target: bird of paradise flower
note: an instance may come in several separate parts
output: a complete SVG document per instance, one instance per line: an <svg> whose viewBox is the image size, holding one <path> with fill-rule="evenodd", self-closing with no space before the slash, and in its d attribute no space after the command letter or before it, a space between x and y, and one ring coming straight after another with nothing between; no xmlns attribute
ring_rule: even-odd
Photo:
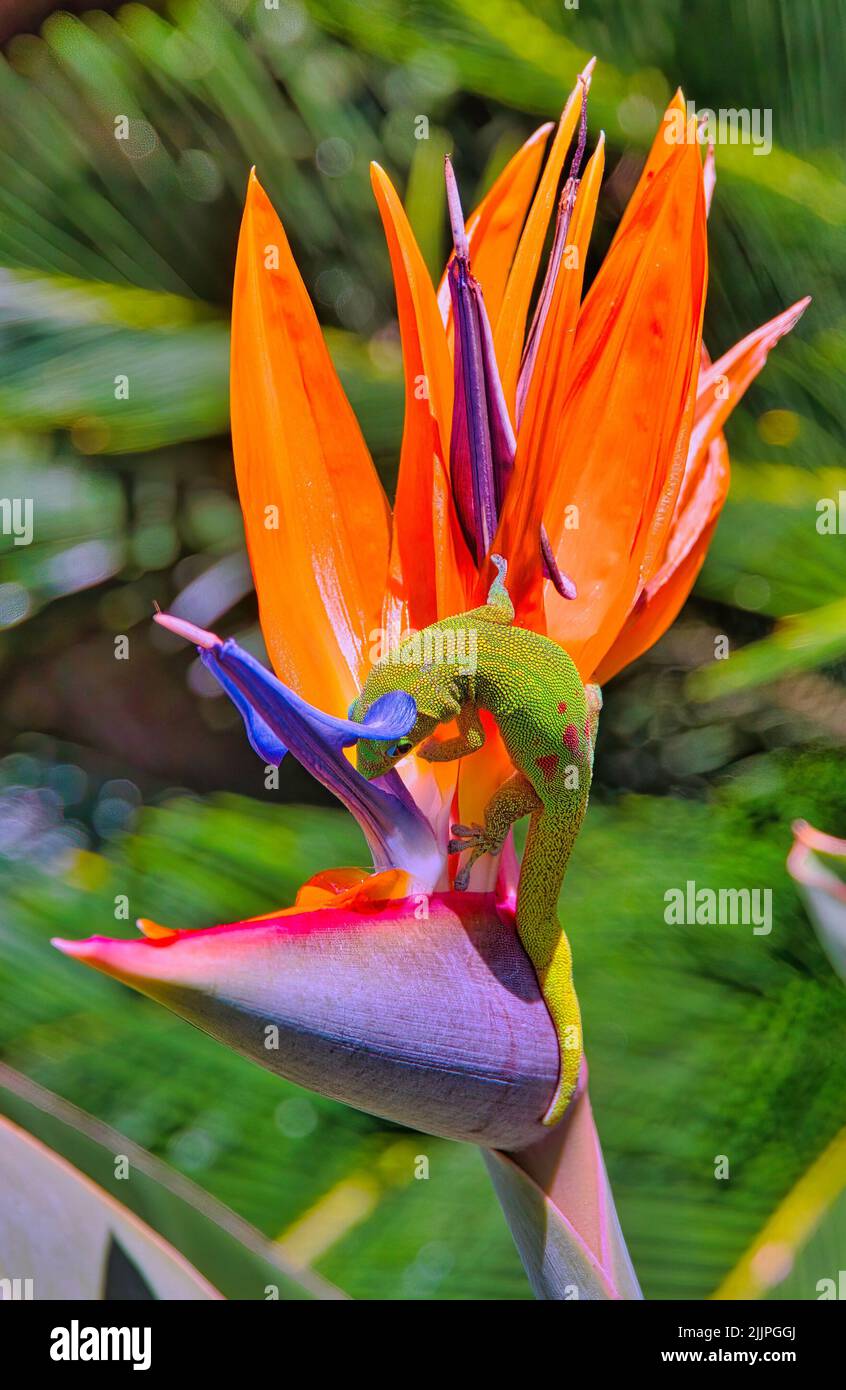
<svg viewBox="0 0 846 1390"><path fill-rule="evenodd" d="M704 161L680 91L669 108L610 248L584 298L584 269L604 168L602 134L584 166L592 63L580 74L556 128L547 123L527 139L465 222L450 164L446 181L455 249L438 288L433 287L395 188L375 164L372 181L393 269L406 387L405 417L395 501L391 509L335 370L285 234L254 172L250 177L236 263L232 327L231 414L237 480L271 673L234 642L162 613L159 622L190 640L240 710L255 751L276 766L289 751L357 817L373 854L373 869L329 868L302 886L295 905L252 920L188 933L141 921L142 940L56 941L61 950L138 988L263 1065L338 1099L426 1131L481 1144L535 1291L540 1296L639 1297L639 1291L617 1223L583 1079L562 1122L550 1133L541 1124L559 1075L558 1039L513 924L518 861L509 840L498 862L478 861L466 892L454 891L455 859L448 851L450 821L474 821L512 768L491 720L483 749L461 761L430 763L414 755L374 783L358 775L346 751L359 737L393 739L406 732L402 711L389 695L360 724L346 716L375 656L407 634L485 601L492 552L505 557L517 622L562 644L587 682L604 683L658 640L680 610L702 564L729 486L729 463L722 426L777 341L795 325L808 301L799 301L712 363L701 341L707 276L706 216L714 186L713 150ZM552 247L531 320L529 314L549 226L557 205Z"/></svg>

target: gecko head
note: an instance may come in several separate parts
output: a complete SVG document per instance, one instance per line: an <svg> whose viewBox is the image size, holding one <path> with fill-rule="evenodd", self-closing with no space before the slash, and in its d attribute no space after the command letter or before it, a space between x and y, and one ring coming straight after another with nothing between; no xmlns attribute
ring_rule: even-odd
<svg viewBox="0 0 846 1390"><path fill-rule="evenodd" d="M411 736L406 736L390 744L375 740L360 740L357 746L356 763L358 771L368 780L373 780L386 774L395 766L398 761L412 751L415 745Z"/></svg>
<svg viewBox="0 0 846 1390"><path fill-rule="evenodd" d="M357 770L369 781L385 775L393 769L398 762L414 750L417 746L431 735L438 723L436 719L421 713L413 727L406 735L390 741L371 739L359 739L357 744L356 759ZM358 714L350 716L360 718Z"/></svg>
<svg viewBox="0 0 846 1390"><path fill-rule="evenodd" d="M418 705L418 715L413 727L400 737L388 740L359 738L356 750L356 765L359 772L369 781L385 775L403 758L432 733L439 721L420 710ZM420 679L415 680L412 672L387 663L378 663L371 671L361 693L349 709L349 719L366 724L369 710L387 693L402 690L413 696Z"/></svg>

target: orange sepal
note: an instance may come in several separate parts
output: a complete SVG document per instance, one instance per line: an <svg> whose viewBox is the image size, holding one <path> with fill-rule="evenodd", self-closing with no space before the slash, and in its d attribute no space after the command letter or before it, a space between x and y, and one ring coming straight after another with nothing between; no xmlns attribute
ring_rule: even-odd
<svg viewBox="0 0 846 1390"><path fill-rule="evenodd" d="M659 567L646 584L617 639L598 668L596 679L605 682L654 644L674 621L690 592L703 563L729 488L729 457L721 426L765 363L769 352L796 324L810 301L807 296L747 336L712 365L705 352L697 390L695 420L683 482Z"/></svg>
<svg viewBox="0 0 846 1390"><path fill-rule="evenodd" d="M407 871L394 868L374 873L355 867L340 867L321 871L303 884L298 891L293 911L316 910L325 907L347 907L364 910L370 905L410 896L411 877Z"/></svg>
<svg viewBox="0 0 846 1390"><path fill-rule="evenodd" d="M147 938L153 940L163 940L177 935L176 929L170 928L157 923L150 919L138 918L136 921L136 925L139 931Z"/></svg>
<svg viewBox="0 0 846 1390"><path fill-rule="evenodd" d="M411 893L412 877L406 870L392 868L368 875L361 883L339 896L336 901L337 907L347 907L364 912L378 904L405 899Z"/></svg>
<svg viewBox="0 0 846 1390"><path fill-rule="evenodd" d="M675 520L664 563L642 591L622 630L596 671L595 680L603 684L653 646L668 629L680 612L702 567L728 491L730 475L728 452L724 437L721 433L710 444L705 467L691 493L686 507Z"/></svg>
<svg viewBox="0 0 846 1390"><path fill-rule="evenodd" d="M231 415L236 474L265 643L276 672L304 698L329 711L345 711L356 694L367 663L368 635L379 622L388 560L389 518L386 499L360 430L332 364L318 322L280 222L254 172L249 179L235 271L231 352Z"/></svg>
<svg viewBox="0 0 846 1390"><path fill-rule="evenodd" d="M581 309L570 371L570 389L553 444L544 520L560 568L576 582L578 598L563 601L548 584L545 598L548 633L571 653L585 679L590 676L619 632L640 587L642 563L649 547L660 548L673 511L684 468L698 372L707 269L706 228L701 165L697 143L676 144L654 177L639 184L625 234L616 238Z"/></svg>
<svg viewBox="0 0 846 1390"><path fill-rule="evenodd" d="M720 430L731 412L739 402L748 387L765 365L769 353L779 340L794 328L810 302L810 296L806 296L739 341L717 361L703 369L699 376L694 424L690 443L691 453L701 455Z"/></svg>
<svg viewBox="0 0 846 1390"><path fill-rule="evenodd" d="M531 205L507 281L501 309L496 320L492 318L494 342L506 401L513 418L519 369L522 355L527 316L546 235L564 163L581 111L583 93L595 63L591 60L577 81L564 108L537 191Z"/></svg>
<svg viewBox="0 0 846 1390"><path fill-rule="evenodd" d="M681 89L677 89L666 110L655 136L635 187L622 213L612 240L612 245L626 235L633 220L637 217L644 198L650 186L677 149L677 144L667 138L671 127L687 121L686 105Z"/></svg>
<svg viewBox="0 0 846 1390"><path fill-rule="evenodd" d="M494 548L509 560L508 586L520 625L542 632L546 629L542 598L543 590L539 535L545 500L551 484L550 475L555 466L554 443L557 423L568 391L568 373L578 318L584 270L604 167L604 136L600 136L579 188L567 238L533 368L531 382L518 435L514 476L507 495Z"/></svg>
<svg viewBox="0 0 846 1390"><path fill-rule="evenodd" d="M320 871L300 886L295 899L295 910L311 910L336 902L340 896L357 887L367 878L367 871L363 868L348 866L341 866Z"/></svg>

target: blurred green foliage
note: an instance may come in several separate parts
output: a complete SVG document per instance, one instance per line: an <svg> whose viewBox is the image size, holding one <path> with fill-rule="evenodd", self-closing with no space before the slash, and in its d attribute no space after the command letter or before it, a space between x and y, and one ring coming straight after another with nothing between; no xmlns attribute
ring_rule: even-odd
<svg viewBox="0 0 846 1390"><path fill-rule="evenodd" d="M648 1296L701 1296L714 1288L791 1185L843 1123L843 999L812 938L782 866L795 814L844 834L845 539L817 531L817 502L846 490L846 332L843 56L844 0L775 5L768 0L651 0L648 8L614 0L570 10L556 0L278 0L177 0L47 19L39 35L19 34L0 60L0 497L32 497L37 519L32 546L0 535L0 1045L13 1066L117 1126L275 1238L350 1174L373 1183L373 1210L319 1258L318 1270L355 1297L527 1297L527 1287L476 1153L408 1135L265 1076L142 1000L52 954L45 938L112 929L112 894L128 892L135 911L185 926L235 918L288 901L309 871L361 857L356 829L336 813L274 806L234 713L212 695L195 660L148 623L153 600L168 604L190 587L192 614L261 650L227 437L228 303L243 190L253 163L283 219L340 372L388 489L392 486L402 425L402 383L390 270L366 169L377 158L398 181L434 275L447 247L440 155L452 148L466 204L476 199L540 118L554 117L588 55L600 55L590 98L590 138L605 128L610 151L588 275L595 273L667 100L678 82L697 107L771 109L774 147L765 158L743 145L718 147L706 338L713 355L806 292L815 302L729 422L733 490L695 596L665 640L606 692L594 804L567 887L563 911L574 941L599 1123L625 1228ZM662 893L686 882L774 886L777 922L769 939L731 928L666 929ZM433 1156L430 1183L405 1182L407 1143ZM323 799L296 768L284 769L283 798ZM812 1297L813 1262L794 1271L798 1297ZM714 1154L731 1155L731 1181L714 1182ZM129 635L132 660L112 659L117 635ZM729 637L730 660L713 660L717 636ZM128 399L115 399L115 375L128 377ZM419 115L429 120L429 139L414 139ZM229 789L257 799L196 795Z"/></svg>

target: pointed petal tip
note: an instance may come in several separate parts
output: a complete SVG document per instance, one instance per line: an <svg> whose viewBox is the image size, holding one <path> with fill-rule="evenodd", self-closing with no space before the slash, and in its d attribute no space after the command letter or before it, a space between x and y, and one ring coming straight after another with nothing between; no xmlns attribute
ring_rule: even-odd
<svg viewBox="0 0 846 1390"><path fill-rule="evenodd" d="M772 320L768 326L768 331L763 340L767 352L771 350L781 339L794 329L812 300L811 296L807 295L790 306Z"/></svg>
<svg viewBox="0 0 846 1390"><path fill-rule="evenodd" d="M161 940L177 936L178 932L175 929L164 926L149 919L140 917L136 919L136 926L140 933L145 937L152 940Z"/></svg>
<svg viewBox="0 0 846 1390"><path fill-rule="evenodd" d="M524 148L529 148L542 140L546 139L551 132L555 127L555 121L547 121L537 128L527 140Z"/></svg>
<svg viewBox="0 0 846 1390"><path fill-rule="evenodd" d="M456 256L469 262L469 247L465 227L465 221L454 171L450 155L446 154L444 158L444 168L447 200L452 238Z"/></svg>
<svg viewBox="0 0 846 1390"><path fill-rule="evenodd" d="M797 841L801 843L805 848L833 857L842 858L846 853L846 840L831 835L817 829L807 821L803 819L798 819L792 823L792 831Z"/></svg>
<svg viewBox="0 0 846 1390"><path fill-rule="evenodd" d="M585 65L579 75L579 79L584 80L589 87L597 62L597 58L594 54Z"/></svg>
<svg viewBox="0 0 846 1390"><path fill-rule="evenodd" d="M389 182L384 169L377 161L371 160L369 166L369 171L371 186L374 193L378 196L379 189Z"/></svg>
<svg viewBox="0 0 846 1390"><path fill-rule="evenodd" d="M371 187L378 201L382 197L395 200L397 204L401 206L399 195L391 177L382 165L375 160L370 162L370 175Z"/></svg>
<svg viewBox="0 0 846 1390"><path fill-rule="evenodd" d="M209 650L222 645L221 639L214 633L203 629L188 621L163 612L157 609L153 616L155 622L165 629L203 649Z"/></svg>
<svg viewBox="0 0 846 1390"><path fill-rule="evenodd" d="M263 202L269 204L269 199L266 191L258 176L255 164L250 169L248 177L245 200L245 211L250 209L252 204Z"/></svg>
<svg viewBox="0 0 846 1390"><path fill-rule="evenodd" d="M103 939L94 937L80 940L73 940L56 937L50 939L50 944L62 953L69 957L82 960L91 959L96 953L95 943Z"/></svg>

